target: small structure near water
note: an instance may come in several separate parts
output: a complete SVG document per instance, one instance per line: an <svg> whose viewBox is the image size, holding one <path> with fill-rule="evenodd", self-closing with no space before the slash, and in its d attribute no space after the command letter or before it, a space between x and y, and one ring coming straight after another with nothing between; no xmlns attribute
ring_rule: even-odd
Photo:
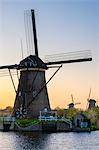
<svg viewBox="0 0 99 150"><path fill-rule="evenodd" d="M42 131L68 131L72 129L72 122L70 120L63 117L62 118L58 118L57 111L53 110L54 111L48 111L46 107L43 111L40 111L39 121L40 119L42 126Z"/></svg>
<svg viewBox="0 0 99 150"><path fill-rule="evenodd" d="M57 111L48 111L48 109L46 108L42 111L40 111L39 121L40 119L40 121L44 120L42 121L48 121L46 120L51 121L53 121L51 120L56 121L57 121Z"/></svg>
<svg viewBox="0 0 99 150"><path fill-rule="evenodd" d="M7 116L3 117L0 117L0 130L6 131L13 130L14 130L15 117Z"/></svg>
<svg viewBox="0 0 99 150"><path fill-rule="evenodd" d="M86 128L90 127L90 119L88 119L86 115L81 112L79 112L74 116L73 123L75 128Z"/></svg>

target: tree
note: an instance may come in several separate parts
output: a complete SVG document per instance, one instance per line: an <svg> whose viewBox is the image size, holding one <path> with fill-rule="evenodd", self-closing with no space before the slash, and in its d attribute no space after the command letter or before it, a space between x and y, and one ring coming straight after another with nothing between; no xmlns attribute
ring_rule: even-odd
<svg viewBox="0 0 99 150"><path fill-rule="evenodd" d="M70 119L74 119L73 118L79 110L75 108L70 108L72 109L67 109L65 113L65 117Z"/></svg>
<svg viewBox="0 0 99 150"><path fill-rule="evenodd" d="M56 107L55 109L57 112L58 117L60 117L64 116L64 109L59 107Z"/></svg>

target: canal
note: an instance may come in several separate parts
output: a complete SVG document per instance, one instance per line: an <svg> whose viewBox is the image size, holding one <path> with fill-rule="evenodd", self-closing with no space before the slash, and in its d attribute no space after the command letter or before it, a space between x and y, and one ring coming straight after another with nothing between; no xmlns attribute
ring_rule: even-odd
<svg viewBox="0 0 99 150"><path fill-rule="evenodd" d="M32 133L27 132L23 133L15 132L0 132L0 150L99 150L99 131L95 131L88 133L89 132L83 133L77 133L71 132L65 133L67 132L53 133L48 133L30 132Z"/></svg>

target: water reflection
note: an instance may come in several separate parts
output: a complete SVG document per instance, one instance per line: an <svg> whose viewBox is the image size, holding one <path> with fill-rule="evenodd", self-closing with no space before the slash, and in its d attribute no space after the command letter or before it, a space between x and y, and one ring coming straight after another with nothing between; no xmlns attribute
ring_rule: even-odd
<svg viewBox="0 0 99 150"><path fill-rule="evenodd" d="M85 133L50 133L32 132L31 133L27 132L21 132L23 133L15 132L0 132L0 150L86 150L99 150L99 131L95 131L97 132Z"/></svg>
<svg viewBox="0 0 99 150"><path fill-rule="evenodd" d="M25 150L30 149L37 150L46 149L46 145L49 143L47 143L49 138L47 137L49 137L48 134L45 134L40 132L28 133L30 132L26 133L27 132L23 133L17 133L17 135L21 138L22 144L21 142L20 147L21 149L22 145L24 145L23 149ZM25 145L24 143L25 141Z"/></svg>

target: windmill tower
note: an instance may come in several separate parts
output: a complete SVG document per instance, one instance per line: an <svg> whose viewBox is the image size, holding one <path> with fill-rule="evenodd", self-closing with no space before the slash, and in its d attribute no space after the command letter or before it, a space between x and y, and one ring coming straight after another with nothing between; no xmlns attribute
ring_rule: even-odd
<svg viewBox="0 0 99 150"><path fill-rule="evenodd" d="M32 27L33 31L34 43L35 50L35 54L34 55L30 55L24 59L19 62L21 63L18 64L2 66L0 66L0 69L8 69L16 94L16 96L14 106L14 110L13 115L17 117L22 117L26 116L28 118L38 118L39 114L39 112L47 108L47 110L48 110L52 109L50 107L47 89L47 85L50 81L55 75L62 66L62 64L67 63L83 62L87 61L91 61L92 59L91 55L89 50L85 51L72 52L65 54L49 55L46 57L46 61L44 62L39 58L37 41L36 28L34 10L31 10ZM10 70L12 69L15 69L20 72L19 82L17 90L16 90L13 78ZM53 67L58 67L58 68L48 81L46 83L45 72L48 68L52 68ZM59 65L60 66L55 66L55 65Z"/></svg>

